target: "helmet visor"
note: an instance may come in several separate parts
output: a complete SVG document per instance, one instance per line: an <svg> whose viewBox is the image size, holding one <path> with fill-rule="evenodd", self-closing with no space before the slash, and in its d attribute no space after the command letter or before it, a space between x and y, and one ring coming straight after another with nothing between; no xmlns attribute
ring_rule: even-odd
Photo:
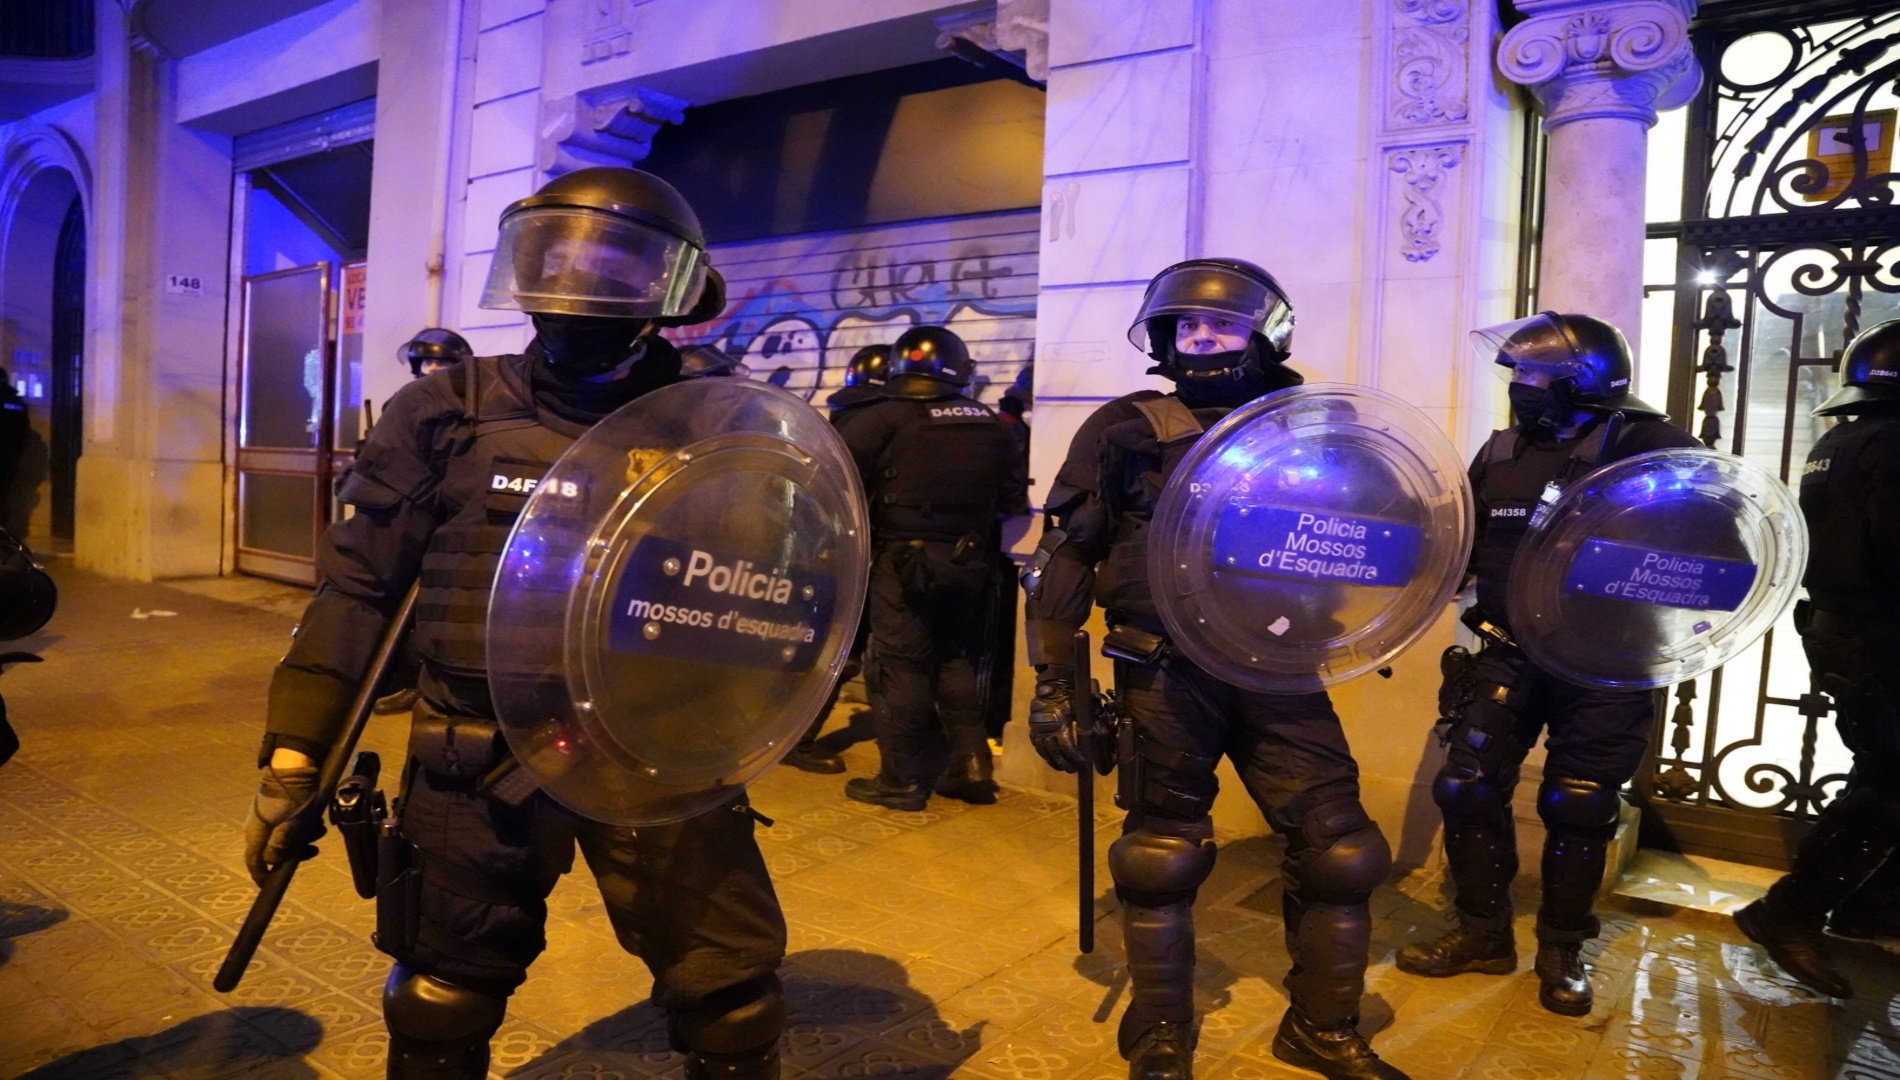
<svg viewBox="0 0 1900 1080"><path fill-rule="evenodd" d="M1198 314L1245 326L1253 333L1262 335L1277 350L1283 350L1292 333L1294 318L1291 306L1283 294L1254 276L1220 264L1202 262L1171 267L1150 284L1141 307L1128 332L1128 341L1144 353L1150 349L1149 324L1152 319Z"/></svg>
<svg viewBox="0 0 1900 1080"><path fill-rule="evenodd" d="M707 266L703 250L684 239L642 223L583 210L553 207L521 210L504 218L480 307L492 309L625 318L656 318L678 316L690 311L704 285Z"/></svg>
<svg viewBox="0 0 1900 1080"><path fill-rule="evenodd" d="M1507 369L1546 376L1543 382L1578 374L1580 362L1579 349L1559 320L1546 312L1529 317L1471 331L1468 337L1474 353L1481 362L1493 362Z"/></svg>

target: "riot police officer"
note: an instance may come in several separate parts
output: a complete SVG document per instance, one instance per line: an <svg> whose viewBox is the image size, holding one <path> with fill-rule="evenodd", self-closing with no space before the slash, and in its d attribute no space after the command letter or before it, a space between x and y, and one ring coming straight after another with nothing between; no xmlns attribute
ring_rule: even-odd
<svg viewBox="0 0 1900 1080"><path fill-rule="evenodd" d="M1588 315L1547 313L1474 332L1479 357L1511 369L1508 395L1516 425L1492 434L1468 469L1477 504L1477 532L1469 568L1477 600L1462 618L1482 639L1480 653L1448 652L1440 701L1447 753L1432 790L1443 815L1447 866L1456 890L1453 929L1436 939L1403 947L1395 959L1400 970L1429 977L1467 972L1506 974L1516 969L1510 888L1518 867L1511 803L1521 763L1544 730L1548 754L1535 804L1546 829L1535 965L1543 1008L1565 1015L1586 1015L1594 999L1579 950L1599 929L1593 906L1621 806L1618 792L1641 764L1655 710L1651 692L1585 689L1538 669L1512 641L1505 608L1512 560L1540 505L1553 501L1563 486L1597 465L1651 450L1700 444L1630 392L1631 360L1627 344L1616 327Z"/></svg>
<svg viewBox="0 0 1900 1080"><path fill-rule="evenodd" d="M57 606L57 589L54 582L27 547L0 525L0 643L34 635L49 621ZM0 697L0 765L4 764L20 749L17 734L8 722L5 700ZM42 659L33 653L0 651L0 670L12 663L37 662Z"/></svg>
<svg viewBox="0 0 1900 1080"><path fill-rule="evenodd" d="M407 362L413 377L417 379L473 358L473 351L466 339L454 331L441 328L424 328L399 349L399 358Z"/></svg>
<svg viewBox="0 0 1900 1080"><path fill-rule="evenodd" d="M847 797L895 809L922 810L932 792L975 803L994 802L997 791L983 721L977 659L989 643L981 613L1000 554L1000 518L1024 505L1026 480L1011 452L1007 435L990 408L963 395L973 368L965 342L947 328L926 326L908 330L893 344L884 400L852 409L849 421L837 424L864 480L875 548L868 601L872 653L879 669L871 688L881 766L877 776L847 781ZM939 718L948 740L948 763L940 778L930 775L935 747L932 726Z"/></svg>
<svg viewBox="0 0 1900 1080"><path fill-rule="evenodd" d="M1811 535L1810 559L1803 582L1810 597L1796 608L1796 621L1816 689L1832 698L1839 735L1854 757L1847 785L1830 801L1798 849L1792 871L1774 884L1765 896L1734 913L1737 925L1795 979L1827 995L1846 999L1854 990L1831 958L1822 927L1860 937L1893 930L1900 861L1894 856L1900 832L1900 573L1893 567L1893 552L1900 548L1900 319L1871 327L1851 340L1840 357L1841 389L1814 411L1817 416L1846 416L1812 447L1802 472L1798 498Z"/></svg>
<svg viewBox="0 0 1900 1080"><path fill-rule="evenodd" d="M865 655L870 630L868 619L861 619L849 658L825 704L801 739L782 759L783 763L807 772L822 774L842 773L847 768L842 757L819 741L821 732L847 681L861 673L865 676L867 695L876 696L871 686L877 678ZM826 400L832 425L839 428L847 417L856 415L863 406L884 400L883 389L888 377L890 345L876 344L859 348L850 359L843 376L843 385Z"/></svg>
<svg viewBox="0 0 1900 1080"><path fill-rule="evenodd" d="M1169 647L1147 576L1146 532L1167 477L1207 426L1251 399L1304 381L1286 364L1293 325L1292 304L1269 273L1248 261L1215 257L1170 265L1151 281L1128 336L1175 386L1171 393L1142 390L1105 404L1081 424L1047 498L1049 520L1027 576L1026 637L1038 680L1030 718L1031 742L1052 767L1072 772L1086 766L1076 740L1071 639L1099 601L1111 627L1103 650L1114 658L1119 710L1134 729L1134 760L1122 761L1124 792L1134 792L1122 835L1110 848L1109 865L1121 905L1132 996L1118 1033L1131 1080L1183 1080L1191 1074L1194 946L1192 904L1216 857L1211 816L1219 758L1227 755L1272 828L1286 838L1284 909L1291 1003L1272 1045L1277 1058L1332 1078L1402 1078L1404 1074L1380 1059L1357 1029L1371 923L1367 900L1390 868L1389 846L1361 804L1356 763L1326 692L1271 696L1223 683Z"/></svg>
<svg viewBox="0 0 1900 1080"><path fill-rule="evenodd" d="M272 681L261 784L246 839L248 864L256 876L287 855L289 814L311 795L318 760L333 741L378 635L412 581L421 578L414 637L422 667L398 817L414 854L404 878L380 887L378 946L396 958L383 996L391 1078L460 1080L487 1075L488 1041L502 1022L507 1000L545 944L546 897L580 846L622 945L646 962L689 1078L776 1078L783 1008L777 972L785 948L785 924L742 800L675 824L629 829L581 818L537 791L495 784L508 762L489 698L484 642L487 593L524 492L592 424L627 402L680 378L680 356L654 329L706 321L722 308L724 287L708 265L698 218L676 190L655 176L625 168L589 168L559 177L506 209L482 306L529 311L536 333L525 354L479 358L403 387L367 441L340 494L357 512L329 527L318 555L322 583Z"/></svg>
<svg viewBox="0 0 1900 1080"><path fill-rule="evenodd" d="M835 426L848 415L856 415L855 410L884 399L884 388L889 378L892 346L875 344L865 346L856 351L847 363L841 387L832 393L826 402Z"/></svg>

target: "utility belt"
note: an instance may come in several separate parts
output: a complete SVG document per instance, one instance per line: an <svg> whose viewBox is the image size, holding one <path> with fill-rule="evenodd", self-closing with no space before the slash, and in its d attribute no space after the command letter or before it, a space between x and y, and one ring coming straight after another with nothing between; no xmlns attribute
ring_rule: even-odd
<svg viewBox="0 0 1900 1080"><path fill-rule="evenodd" d="M1180 655L1168 637L1164 625L1157 619L1137 613L1120 610L1111 610L1106 613L1108 630L1103 639L1102 654L1114 660L1144 666L1160 664Z"/></svg>

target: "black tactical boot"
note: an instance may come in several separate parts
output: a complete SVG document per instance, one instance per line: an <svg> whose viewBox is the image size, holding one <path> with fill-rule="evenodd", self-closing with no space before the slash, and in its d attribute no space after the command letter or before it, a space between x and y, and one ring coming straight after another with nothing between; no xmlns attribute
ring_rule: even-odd
<svg viewBox="0 0 1900 1080"><path fill-rule="evenodd" d="M1756 901L1735 912L1733 918L1745 935L1768 952L1771 959L1793 978L1819 992L1835 998L1850 998L1853 994L1852 984L1835 966L1823 934L1811 922L1788 917L1778 912L1768 898Z"/></svg>
<svg viewBox="0 0 1900 1080"><path fill-rule="evenodd" d="M1332 1080L1408 1080L1407 1074L1383 1061L1358 1031L1356 1018L1337 1028L1320 1028L1307 1021L1297 1009L1289 1008L1283 1018L1272 1044L1272 1052L1277 1059L1292 1065L1315 1072Z"/></svg>
<svg viewBox="0 0 1900 1080"><path fill-rule="evenodd" d="M986 749L965 755L951 763L936 786L937 794L979 805L994 804L997 800L998 786L993 779L993 763L990 752Z"/></svg>
<svg viewBox="0 0 1900 1080"><path fill-rule="evenodd" d="M457 1044L428 1043L392 1036L386 1060L386 1080L486 1080L490 1058L489 1042L485 1039Z"/></svg>
<svg viewBox="0 0 1900 1080"><path fill-rule="evenodd" d="M823 749L818 744L800 742L782 759L784 764L806 772L820 774L837 774L845 771L846 765L842 758L836 754Z"/></svg>
<svg viewBox="0 0 1900 1080"><path fill-rule="evenodd" d="M1428 977L1445 977L1470 972L1499 975L1509 974L1516 970L1518 959L1511 927L1511 915L1507 908L1501 915L1480 918L1455 909L1456 926L1438 938L1406 945L1398 950L1394 963L1402 972Z"/></svg>
<svg viewBox="0 0 1900 1080"><path fill-rule="evenodd" d="M1827 920L1827 929L1840 937L1861 940L1880 938L1900 938L1900 858L1889 856L1878 870L1832 909Z"/></svg>
<svg viewBox="0 0 1900 1080"><path fill-rule="evenodd" d="M1884 938L1900 938L1900 903L1889 903L1885 906L1851 897L1831 913L1826 924L1828 931L1843 938L1866 941Z"/></svg>
<svg viewBox="0 0 1900 1080"><path fill-rule="evenodd" d="M1129 1080L1192 1080L1192 1052L1189 1033L1183 1025L1161 1020L1141 1033L1125 1053L1129 1063Z"/></svg>
<svg viewBox="0 0 1900 1080"><path fill-rule="evenodd" d="M1593 991L1580 954L1581 942L1540 941L1533 968L1539 980L1539 1002L1547 1011L1568 1016L1583 1016L1589 1013L1593 1005Z"/></svg>
<svg viewBox="0 0 1900 1080"><path fill-rule="evenodd" d="M902 784L881 773L874 778L855 778L846 782L845 793L849 799L904 811L922 811L928 800L931 791L921 783Z"/></svg>
<svg viewBox="0 0 1900 1080"><path fill-rule="evenodd" d="M1189 1080L1192 1056L1190 1032L1193 1020L1193 977L1195 950L1191 899L1155 906L1136 903L1124 898L1123 917L1124 938L1130 982L1130 1003L1120 1022L1117 1047L1130 1064L1130 1080Z"/></svg>
<svg viewBox="0 0 1900 1080"><path fill-rule="evenodd" d="M756 1051L731 1055L717 1055L689 1052L686 1057L683 1080L778 1080L781 1076L780 1055L776 1043Z"/></svg>

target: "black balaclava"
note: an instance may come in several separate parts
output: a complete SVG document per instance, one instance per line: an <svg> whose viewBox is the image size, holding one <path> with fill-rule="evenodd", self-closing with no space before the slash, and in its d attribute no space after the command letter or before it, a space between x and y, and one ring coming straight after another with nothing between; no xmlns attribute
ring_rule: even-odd
<svg viewBox="0 0 1900 1080"><path fill-rule="evenodd" d="M1175 395L1191 409L1212 408L1236 408L1276 388L1267 373L1268 362L1263 359L1261 338L1255 334L1245 350L1196 355L1191 358L1196 364L1212 369L1212 373L1198 376L1190 372L1179 352L1173 352L1170 363L1174 370Z"/></svg>
<svg viewBox="0 0 1900 1080"><path fill-rule="evenodd" d="M630 355L633 345L650 323L646 319L572 315L534 312L531 316L541 353L562 375L583 378L604 374L621 364Z"/></svg>
<svg viewBox="0 0 1900 1080"><path fill-rule="evenodd" d="M616 347L618 358L614 365L599 367L597 363L557 365L547 351L547 342L539 336L529 347L530 354L539 354L549 362L534 364L531 369L531 383L535 400L565 420L590 425L618 408L652 390L680 380L682 362L678 351L667 341L651 334L634 340L632 348ZM633 361L625 373L614 379L600 378L631 357Z"/></svg>
<svg viewBox="0 0 1900 1080"><path fill-rule="evenodd" d="M1508 383L1507 394L1518 429L1528 435L1553 435L1569 423L1575 407L1571 404L1573 379L1560 379L1545 388L1517 382Z"/></svg>

